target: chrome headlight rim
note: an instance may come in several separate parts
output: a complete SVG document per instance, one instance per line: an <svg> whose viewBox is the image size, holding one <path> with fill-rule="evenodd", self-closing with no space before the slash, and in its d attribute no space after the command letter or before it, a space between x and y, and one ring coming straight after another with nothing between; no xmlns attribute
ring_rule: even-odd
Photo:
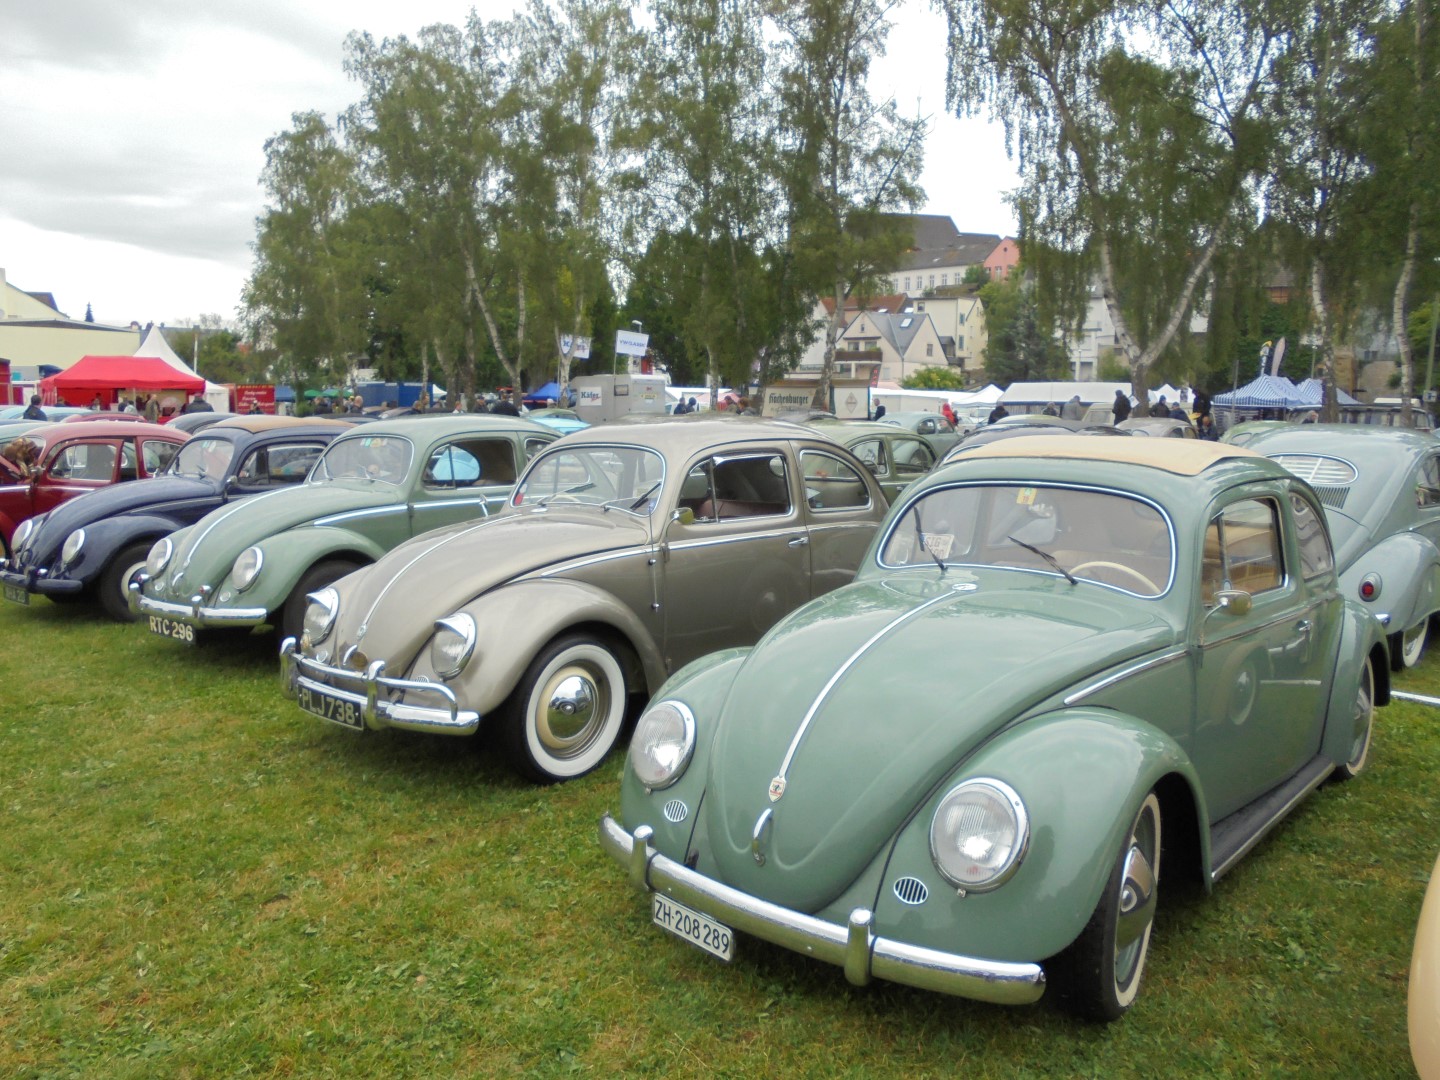
<svg viewBox="0 0 1440 1080"><path fill-rule="evenodd" d="M26 518L17 528L12 537L12 549L17 553L25 546L35 529L34 518Z"/></svg>
<svg viewBox="0 0 1440 1080"><path fill-rule="evenodd" d="M80 528L71 532L66 538L62 546L60 560L62 566L67 568L73 564L83 550L86 538L85 528Z"/></svg>
<svg viewBox="0 0 1440 1080"><path fill-rule="evenodd" d="M630 768L647 792L666 789L672 786L684 776L693 757L696 744L697 726L693 711L683 702L677 699L666 699L647 706L637 722L627 756ZM644 764L656 765L650 752L660 741L664 731L655 727L654 715L664 710L672 711L679 722L679 754L672 763L647 770Z"/></svg>
<svg viewBox="0 0 1440 1080"><path fill-rule="evenodd" d="M327 639L333 629L338 615L339 601L339 593L331 586L327 586L307 595L307 603L302 622L302 637L305 644L312 646L320 644Z"/></svg>
<svg viewBox="0 0 1440 1080"><path fill-rule="evenodd" d="M449 679L458 676L467 666L473 655L478 638L478 629L473 617L468 614L461 612L436 620L430 646L430 657L433 670L440 678ZM442 645L446 633L460 638L460 648L452 654L443 652Z"/></svg>
<svg viewBox="0 0 1440 1080"><path fill-rule="evenodd" d="M245 548L236 558L231 568L231 579L238 592L243 592L253 585L260 575L264 565L264 551L256 545Z"/></svg>
<svg viewBox="0 0 1440 1080"><path fill-rule="evenodd" d="M1009 784L991 777L976 777L965 780L951 788L940 801L932 818L929 835L932 861L936 869L947 882L964 894L989 892L999 888L1009 881L1019 869L1027 853L1030 836L1028 813L1020 796ZM977 880L973 874L963 875L955 871L942 856L941 846L937 841L937 835L944 828L943 819L952 805L983 790L1000 806L1009 811L1012 834L1008 855L989 876Z"/></svg>
<svg viewBox="0 0 1440 1080"><path fill-rule="evenodd" d="M174 545L168 537L162 537L151 548L147 555L145 569L150 578L158 577L168 565L173 555Z"/></svg>

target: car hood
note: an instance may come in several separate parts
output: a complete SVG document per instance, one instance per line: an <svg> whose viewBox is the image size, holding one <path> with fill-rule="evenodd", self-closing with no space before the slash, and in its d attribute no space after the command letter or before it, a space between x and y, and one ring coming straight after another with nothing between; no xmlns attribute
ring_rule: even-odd
<svg viewBox="0 0 1440 1080"><path fill-rule="evenodd" d="M429 640L435 620L454 613L478 595L521 576L575 559L649 543L648 521L621 511L577 510L507 511L493 517L428 532L395 548L375 564L343 581L334 641L342 645L359 645L371 659L385 659L391 671L407 668L415 652Z"/></svg>
<svg viewBox="0 0 1440 1080"><path fill-rule="evenodd" d="M182 534L182 538L161 581L159 595L164 595L176 569L183 571L185 580L179 592L188 595L202 584L217 584L229 571L237 555L247 547L286 530L336 514L394 505L400 501L402 491L394 486L357 481L349 484L300 485L246 498L215 509Z"/></svg>
<svg viewBox="0 0 1440 1080"><path fill-rule="evenodd" d="M120 483L97 489L60 504L46 515L42 536L37 536L32 548L39 550L38 545L59 545L74 530L104 519L132 512L164 508L164 504L218 498L220 486L213 481L189 476L164 475L144 480Z"/></svg>
<svg viewBox="0 0 1440 1080"><path fill-rule="evenodd" d="M911 575L867 580L827 594L780 624L749 654L730 692L710 755L706 804L708 844L726 883L797 910L817 911L848 887L931 789L986 738L1022 713L1100 670L1171 643L1178 636L1154 604L1083 582L1077 586L1030 575L1000 572L926 579ZM751 852L752 835L764 810L772 810L761 867ZM1024 797L1023 778L1008 778ZM784 792L772 799L782 774Z"/></svg>

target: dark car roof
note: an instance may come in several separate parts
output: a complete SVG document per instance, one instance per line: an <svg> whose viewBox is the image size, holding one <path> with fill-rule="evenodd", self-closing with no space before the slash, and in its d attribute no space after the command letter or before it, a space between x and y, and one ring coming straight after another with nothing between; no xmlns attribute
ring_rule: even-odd
<svg viewBox="0 0 1440 1080"><path fill-rule="evenodd" d="M224 417L211 426L217 429L238 429L254 434L282 431L295 431L300 432L317 431L335 433L351 430L353 425L339 418L331 419L326 418L260 415L233 415Z"/></svg>

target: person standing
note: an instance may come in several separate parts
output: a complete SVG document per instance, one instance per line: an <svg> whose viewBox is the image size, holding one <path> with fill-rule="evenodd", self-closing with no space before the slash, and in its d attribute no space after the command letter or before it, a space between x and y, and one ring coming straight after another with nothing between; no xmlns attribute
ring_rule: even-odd
<svg viewBox="0 0 1440 1080"><path fill-rule="evenodd" d="M1114 417L1114 423L1118 424L1130 417L1132 405L1128 396L1122 389L1116 389L1115 399L1112 409Z"/></svg>
<svg viewBox="0 0 1440 1080"><path fill-rule="evenodd" d="M492 406L490 411L495 414L519 417L520 413L518 408L511 399L511 392L502 390L500 399Z"/></svg>
<svg viewBox="0 0 1440 1080"><path fill-rule="evenodd" d="M157 394L151 394L147 396L144 405L144 415L147 422L152 423L159 423L159 400Z"/></svg>
<svg viewBox="0 0 1440 1080"><path fill-rule="evenodd" d="M986 423L993 424L1002 419L1006 418L1009 414L1002 403L998 402L991 411Z"/></svg>
<svg viewBox="0 0 1440 1080"><path fill-rule="evenodd" d="M32 394L29 405L22 415L22 419L43 421L47 420L46 415L41 407L41 396L38 394Z"/></svg>
<svg viewBox="0 0 1440 1080"><path fill-rule="evenodd" d="M181 410L183 413L206 412L214 412L213 407L204 399L203 394L196 392Z"/></svg>
<svg viewBox="0 0 1440 1080"><path fill-rule="evenodd" d="M1065 419L1078 421L1083 419L1083 408L1078 394L1073 396L1063 407L1061 413L1061 417Z"/></svg>

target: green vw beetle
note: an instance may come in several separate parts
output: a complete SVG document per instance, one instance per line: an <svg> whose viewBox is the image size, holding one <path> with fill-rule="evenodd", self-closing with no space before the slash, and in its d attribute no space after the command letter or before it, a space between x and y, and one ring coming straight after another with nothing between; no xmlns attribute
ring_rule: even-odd
<svg viewBox="0 0 1440 1080"><path fill-rule="evenodd" d="M364 425L332 442L303 483L222 507L158 542L150 549L144 570L131 585L131 608L150 632L190 644L205 629L277 625L283 636L299 636L306 595L367 564L416 534L484 516L502 508L527 459L560 436L548 428L513 417L457 414L398 419Z"/></svg>
<svg viewBox="0 0 1440 1080"><path fill-rule="evenodd" d="M729 959L740 931L841 966L853 984L879 978L997 1003L1032 1003L1051 985L1068 1008L1091 1019L1117 1019L1138 993L1162 881L1211 885L1323 780L1355 776L1367 762L1374 706L1390 698L1385 631L1358 601L1341 595L1321 503L1307 483L1250 450L1196 441L1062 437L1005 441L978 449L916 483L890 512L854 582L795 611L752 648L721 651L678 671L659 691L636 725L621 790L621 820L602 818L600 842L650 897L652 921L688 942Z"/></svg>

